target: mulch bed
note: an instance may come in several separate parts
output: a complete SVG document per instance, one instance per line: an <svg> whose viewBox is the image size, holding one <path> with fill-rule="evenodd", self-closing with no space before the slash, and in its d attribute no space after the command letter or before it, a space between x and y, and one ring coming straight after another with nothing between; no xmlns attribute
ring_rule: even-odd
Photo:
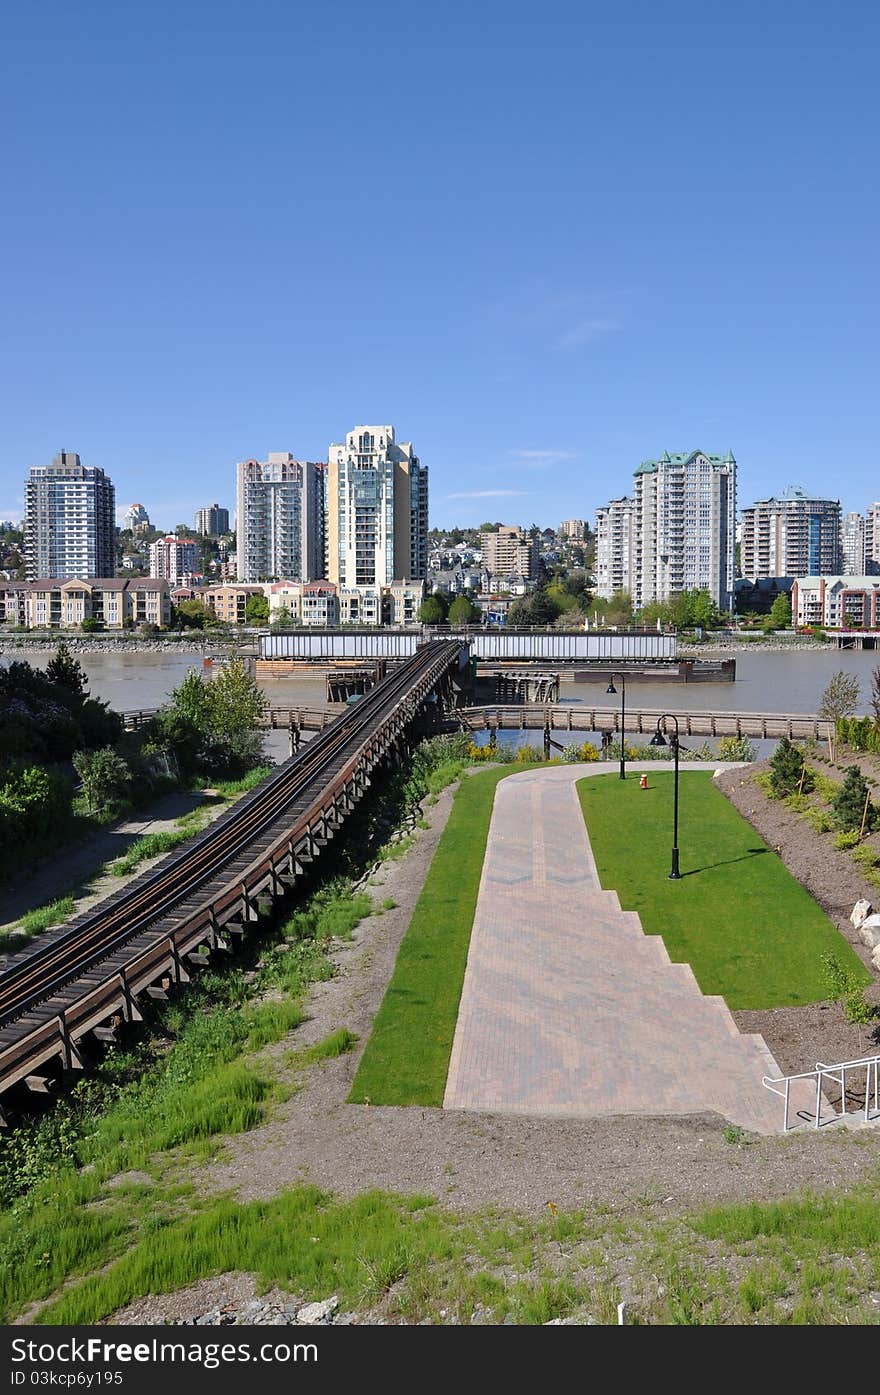
<svg viewBox="0 0 880 1395"><path fill-rule="evenodd" d="M870 956L849 919L854 903L865 898L880 908L880 891L865 880L848 852L835 849L830 835L818 835L806 821L779 801L769 799L754 781L754 775L768 768L765 761L753 767L726 771L716 778L719 787L831 919L876 980L866 991L867 1002L880 1006L880 982L870 963ZM828 1064L872 1053L880 1044L880 1028L860 1030L845 1021L841 1005L827 1002L800 1007L735 1011L733 1015L742 1032L760 1032L782 1070L788 1073L814 1068L818 1060Z"/></svg>

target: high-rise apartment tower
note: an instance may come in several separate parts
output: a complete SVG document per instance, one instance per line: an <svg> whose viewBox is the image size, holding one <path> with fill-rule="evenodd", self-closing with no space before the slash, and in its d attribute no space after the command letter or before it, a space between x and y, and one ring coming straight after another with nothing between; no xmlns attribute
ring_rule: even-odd
<svg viewBox="0 0 880 1395"><path fill-rule="evenodd" d="M836 574L841 571L841 513L839 501L811 496L796 488L790 488L779 497L762 500L742 510L742 536L740 569L743 576L752 579L777 576L797 577Z"/></svg>
<svg viewBox="0 0 880 1395"><path fill-rule="evenodd" d="M31 467L25 486L25 549L26 575L29 580L49 578L62 580L111 577L115 575L115 490L111 481L99 467L83 467L78 453L61 451L49 466Z"/></svg>
<svg viewBox="0 0 880 1395"><path fill-rule="evenodd" d="M733 602L735 552L736 462L732 452L720 457L697 450L679 454L664 453L659 459L643 462L634 473L634 513L633 600L637 609L656 600L663 601L686 590L707 589L720 608L729 609Z"/></svg>
<svg viewBox="0 0 880 1395"><path fill-rule="evenodd" d="M349 432L344 443L330 445L327 475L327 571L329 580L344 588L388 588L392 582L424 578L427 570L428 472L414 453L411 443L396 443L393 425L359 425Z"/></svg>
<svg viewBox="0 0 880 1395"><path fill-rule="evenodd" d="M322 579L325 568L324 535L325 466L310 462L298 461L289 453L270 453L266 461L248 460L237 465L237 565L239 581L296 580L306 581Z"/></svg>
<svg viewBox="0 0 880 1395"><path fill-rule="evenodd" d="M634 582L634 504L631 498L624 497L610 501L608 505L596 510L596 583L598 596L609 601L616 592L632 593Z"/></svg>
<svg viewBox="0 0 880 1395"><path fill-rule="evenodd" d="M200 534L217 537L229 532L229 510L214 504L209 507L197 510L195 514L195 531Z"/></svg>

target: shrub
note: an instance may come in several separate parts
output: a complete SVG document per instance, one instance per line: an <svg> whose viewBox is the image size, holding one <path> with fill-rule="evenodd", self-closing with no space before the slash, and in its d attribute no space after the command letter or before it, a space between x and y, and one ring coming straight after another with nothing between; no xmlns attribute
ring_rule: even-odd
<svg viewBox="0 0 880 1395"><path fill-rule="evenodd" d="M727 761L735 761L752 762L755 757L755 749L750 740L744 736L724 736L718 742L717 758Z"/></svg>
<svg viewBox="0 0 880 1395"><path fill-rule="evenodd" d="M837 850L848 850L857 847L860 841L859 830L846 830L836 833L834 840L834 845Z"/></svg>
<svg viewBox="0 0 880 1395"><path fill-rule="evenodd" d="M597 762L600 758L599 751L593 743L588 741L581 744L573 743L566 746L562 754L563 763Z"/></svg>
<svg viewBox="0 0 880 1395"><path fill-rule="evenodd" d="M816 832L821 834L833 831L835 825L833 816L828 810L811 805L803 810L804 816Z"/></svg>

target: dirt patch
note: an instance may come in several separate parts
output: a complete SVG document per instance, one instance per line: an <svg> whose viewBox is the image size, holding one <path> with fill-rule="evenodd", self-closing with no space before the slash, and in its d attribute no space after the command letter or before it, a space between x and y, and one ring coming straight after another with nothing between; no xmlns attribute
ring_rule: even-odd
<svg viewBox="0 0 880 1395"><path fill-rule="evenodd" d="M870 962L870 956L849 919L854 904L861 899L880 903L880 892L863 878L848 852L835 849L830 836L818 834L805 819L779 801L768 798L755 782L754 776L769 767L765 762L750 769L729 770L718 776L715 782L816 901L820 905L875 979L866 992L867 1001L880 1007L880 984ZM760 1032L783 1071L790 1072L813 1069L819 1059L829 1064L872 1052L880 1041L880 1029L860 1032L845 1020L840 1004L822 1003L799 1007L733 1012L737 1024L743 1032ZM832 778L840 778L839 772L827 771Z"/></svg>

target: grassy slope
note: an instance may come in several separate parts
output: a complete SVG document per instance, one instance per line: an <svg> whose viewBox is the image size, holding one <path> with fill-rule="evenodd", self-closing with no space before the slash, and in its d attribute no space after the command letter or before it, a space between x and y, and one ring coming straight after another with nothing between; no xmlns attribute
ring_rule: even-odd
<svg viewBox="0 0 880 1395"><path fill-rule="evenodd" d="M820 957L830 952L867 982L867 972L830 920L713 783L709 773L684 772L680 776L680 814L681 882L669 882L672 817L672 772L650 772L648 792L642 791L635 777L623 782L613 776L590 777L578 783L579 795L603 887L618 891L623 908L639 911L646 933L661 933L672 960L689 961L704 993L722 994L731 1008L755 1009L815 1002L826 998Z"/></svg>
<svg viewBox="0 0 880 1395"><path fill-rule="evenodd" d="M477 773L462 781L407 932L399 952L393 976L377 1015L349 1097L353 1103L438 1106L442 1105L495 790L500 779L533 767L520 764Z"/></svg>

